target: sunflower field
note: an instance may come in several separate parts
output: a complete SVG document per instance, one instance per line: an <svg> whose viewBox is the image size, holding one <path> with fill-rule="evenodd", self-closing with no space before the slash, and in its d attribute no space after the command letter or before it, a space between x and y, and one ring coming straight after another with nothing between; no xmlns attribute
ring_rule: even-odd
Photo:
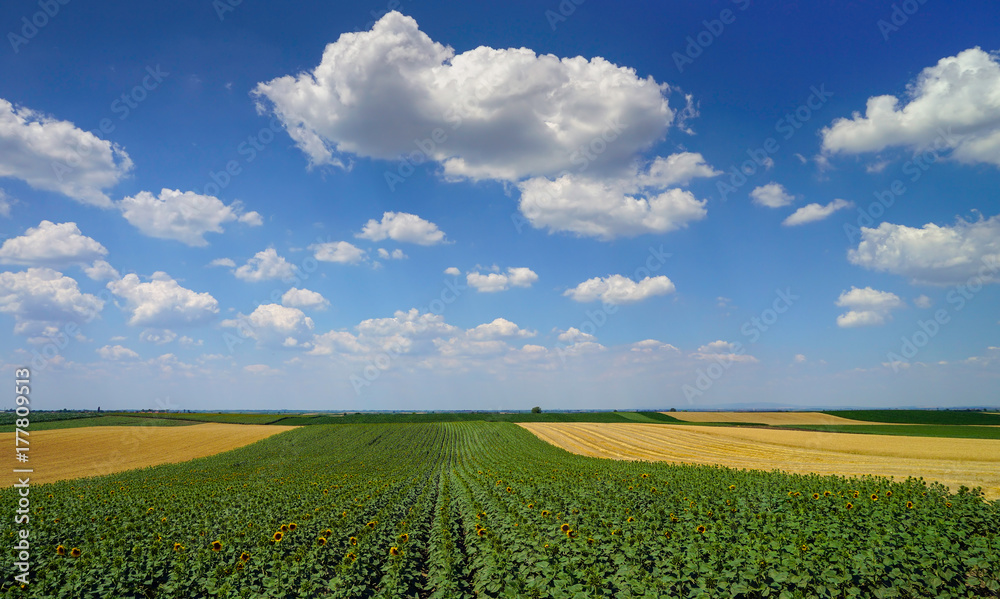
<svg viewBox="0 0 1000 599"><path fill-rule="evenodd" d="M184 463L31 488L31 583L16 586L9 574L0 589L4 597L127 598L264 597L275 598L467 598L854 597L1000 597L1000 506L963 487L957 494L919 480L861 479L605 460L576 456L542 442L527 431L511 423L456 422L431 424L317 425L295 429L228 453ZM18 531L8 517L0 531L11 549ZM12 515L18 495L4 488L0 500Z"/></svg>

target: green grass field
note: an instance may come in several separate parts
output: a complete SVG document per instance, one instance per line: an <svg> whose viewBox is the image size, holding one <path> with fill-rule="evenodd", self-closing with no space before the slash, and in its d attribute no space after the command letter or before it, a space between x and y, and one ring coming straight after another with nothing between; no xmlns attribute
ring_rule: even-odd
<svg viewBox="0 0 1000 599"><path fill-rule="evenodd" d="M143 418L180 420L199 422L212 422L242 424L273 424L285 417L285 414L230 413L174 413L166 412L144 413L122 412L113 412L109 415Z"/></svg>
<svg viewBox="0 0 1000 599"><path fill-rule="evenodd" d="M182 426L198 424L198 422L174 419L108 415L109 416L95 416L94 417L65 419L61 420L46 420L39 422L31 419L29 431L33 431L100 426ZM0 426L0 432L14 432L15 424Z"/></svg>
<svg viewBox="0 0 1000 599"><path fill-rule="evenodd" d="M573 412L511 413L479 412L473 413L459 412L457 413L356 413L339 416L292 416L283 418L272 423L291 426L325 424L390 424L413 423L470 422L476 421L489 422L619 422L679 423L677 419L655 412Z"/></svg>
<svg viewBox="0 0 1000 599"><path fill-rule="evenodd" d="M31 487L31 585L23 590L7 575L0 584L2 596L82 599L228 597L383 599L422 598L460 599L489 598L844 597L995 597L1000 585L1000 506L964 489L956 494L918 480L862 479L593 459L570 454L509 423L455 422L436 424L321 425L298 428L230 452L185 463ZM19 498L15 488L0 489L0 508L13 515ZM4 517L0 534L11 545L20 525Z"/></svg>
<svg viewBox="0 0 1000 599"><path fill-rule="evenodd" d="M960 410L846 410L842 411L827 411L823 413L845 418L870 422L883 423L942 425L1000 425L1000 414L992 414L980 411Z"/></svg>

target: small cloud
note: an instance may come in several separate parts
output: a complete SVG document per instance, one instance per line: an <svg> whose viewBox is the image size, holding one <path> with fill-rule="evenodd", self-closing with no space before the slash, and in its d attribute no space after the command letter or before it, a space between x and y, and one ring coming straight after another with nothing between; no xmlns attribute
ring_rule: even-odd
<svg viewBox="0 0 1000 599"><path fill-rule="evenodd" d="M440 231L437 225L423 219L416 215L407 213L384 212L381 222L374 219L369 220L364 226L362 232L356 235L356 237L373 241L380 241L387 238L399 242L405 242L428 246L442 243L446 243L444 232Z"/></svg>
<svg viewBox="0 0 1000 599"><path fill-rule="evenodd" d="M314 256L317 260L321 261L345 264L356 264L362 262L367 256L367 252L345 241L341 241L310 245L308 248L314 252Z"/></svg>
<svg viewBox="0 0 1000 599"><path fill-rule="evenodd" d="M933 304L932 300L927 296L925 295L921 295L914 300L914 305L919 308L925 309L930 308Z"/></svg>
<svg viewBox="0 0 1000 599"><path fill-rule="evenodd" d="M223 267L236 268L236 263L232 259L228 258L218 258L211 261L206 267Z"/></svg>
<svg viewBox="0 0 1000 599"><path fill-rule="evenodd" d="M794 196L790 195L780 183L772 182L758 187L751 191L750 195L756 205L772 208L781 208L789 205L795 200Z"/></svg>
<svg viewBox="0 0 1000 599"><path fill-rule="evenodd" d="M831 215L836 211L852 207L854 203L840 199L836 199L825 206L817 203L809 204L800 208L795 212L784 220L782 224L785 226L797 226L825 219Z"/></svg>
<svg viewBox="0 0 1000 599"><path fill-rule="evenodd" d="M119 272L107 262L103 260L97 260L89 267L84 267L84 271L89 278L96 281L104 281L117 280L121 278Z"/></svg>
<svg viewBox="0 0 1000 599"><path fill-rule="evenodd" d="M377 251L379 257L383 259L392 259L396 260L405 259L409 257L400 249L395 249L391 252L383 248L378 248Z"/></svg>
<svg viewBox="0 0 1000 599"><path fill-rule="evenodd" d="M604 277L596 277L580 283L577 287L566 291L562 294L578 302L590 302L599 300L608 304L621 304L638 302L652 297L674 293L676 287L669 278L663 275L652 277L647 277L637 282L622 275L617 274Z"/></svg>
<svg viewBox="0 0 1000 599"><path fill-rule="evenodd" d="M904 303L896 294L875 290L870 287L860 289L853 286L850 291L842 292L835 303L837 306L852 308L847 312L837 317L837 325L842 328L851 328L869 326L879 326L883 324L890 318L892 310L902 307Z"/></svg>
<svg viewBox="0 0 1000 599"><path fill-rule="evenodd" d="M794 364L795 363L803 363L807 361L807 359L805 355L801 354L796 354L793 359Z"/></svg>
<svg viewBox="0 0 1000 599"><path fill-rule="evenodd" d="M538 278L538 274L526 267L509 267L505 273L496 272L485 274L475 271L467 273L467 283L478 291L484 293L489 293L503 291L511 287L530 287Z"/></svg>
<svg viewBox="0 0 1000 599"><path fill-rule="evenodd" d="M245 224L249 226L263 226L263 218L258 212L254 211L250 211L241 215L238 219L238 222Z"/></svg>
<svg viewBox="0 0 1000 599"><path fill-rule="evenodd" d="M460 276L461 273L459 269L455 267L449 267L444 270L444 274L446 274L452 276Z"/></svg>
<svg viewBox="0 0 1000 599"><path fill-rule="evenodd" d="M320 310L329 306L329 301L324 298L320 293L305 289L300 289L293 287L286 292L281 299L282 306L294 308L316 309Z"/></svg>
<svg viewBox="0 0 1000 599"><path fill-rule="evenodd" d="M285 280L293 279L295 272L295 266L287 262L284 257L279 256L274 248L269 248L259 252L244 265L237 268L234 274L238 278L250 282L257 282L274 279Z"/></svg>
<svg viewBox="0 0 1000 599"><path fill-rule="evenodd" d="M870 164L865 167L866 172L870 174L875 174L883 172L888 165L890 164L890 160L881 160Z"/></svg>
<svg viewBox="0 0 1000 599"><path fill-rule="evenodd" d="M139 358L139 354L132 350L120 345L115 345L113 346L107 345L96 350L98 354L102 359L109 360L124 360L137 359Z"/></svg>

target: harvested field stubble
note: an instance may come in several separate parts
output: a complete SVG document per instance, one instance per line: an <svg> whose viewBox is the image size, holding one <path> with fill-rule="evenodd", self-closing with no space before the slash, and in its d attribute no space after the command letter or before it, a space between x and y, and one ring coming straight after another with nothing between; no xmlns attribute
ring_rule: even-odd
<svg viewBox="0 0 1000 599"><path fill-rule="evenodd" d="M765 429L646 424L584 423L525 423L521 425L543 440L577 454L611 459L661 461L695 464L714 464L737 468L852 476L870 475L903 478L910 476L941 482L955 491L959 486L982 487L987 499L1000 499L1000 440L883 436Z"/></svg>
<svg viewBox="0 0 1000 599"><path fill-rule="evenodd" d="M35 431L30 434L30 461L21 467L32 467L31 482L36 484L108 474L155 465L180 462L212 455L246 445L295 427L208 423L188 426L168 427L146 426L122 426L90 427ZM0 442L9 447L14 447L14 433L2 433ZM4 476L3 485L8 486L16 482L9 470Z"/></svg>
<svg viewBox="0 0 1000 599"><path fill-rule="evenodd" d="M864 421L849 419L819 412L721 412L706 411L702 412L663 412L681 421L702 423L706 422L739 423L753 423L771 425L822 425L853 424L872 424Z"/></svg>

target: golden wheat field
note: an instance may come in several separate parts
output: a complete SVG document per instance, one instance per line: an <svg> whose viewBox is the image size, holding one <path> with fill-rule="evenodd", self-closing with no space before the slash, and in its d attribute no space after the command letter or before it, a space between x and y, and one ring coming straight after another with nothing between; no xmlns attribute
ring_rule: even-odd
<svg viewBox="0 0 1000 599"><path fill-rule="evenodd" d="M748 428L628 423L522 423L521 425L541 439L579 455L626 460L666 461L693 464L715 464L742 469L779 470L794 473L812 473L854 476L871 475L905 478L911 476L941 482L955 491L961 485L982 487L988 499L1000 499L1000 440L912 437Z"/></svg>
<svg viewBox="0 0 1000 599"><path fill-rule="evenodd" d="M179 462L212 455L247 445L273 435L296 427L210 423L187 426L116 426L71 428L35 431L30 434L30 462L24 466L34 469L30 476L32 483L46 483L69 479L108 474L142 467ZM0 442L12 447L14 443L14 433L1 433ZM8 486L15 482L13 474L7 471L3 485Z"/></svg>
<svg viewBox="0 0 1000 599"><path fill-rule="evenodd" d="M754 423L772 425L817 425L858 424L871 424L873 423L839 417L819 412L718 412L708 411L706 412L664 412L662 413L687 422Z"/></svg>

